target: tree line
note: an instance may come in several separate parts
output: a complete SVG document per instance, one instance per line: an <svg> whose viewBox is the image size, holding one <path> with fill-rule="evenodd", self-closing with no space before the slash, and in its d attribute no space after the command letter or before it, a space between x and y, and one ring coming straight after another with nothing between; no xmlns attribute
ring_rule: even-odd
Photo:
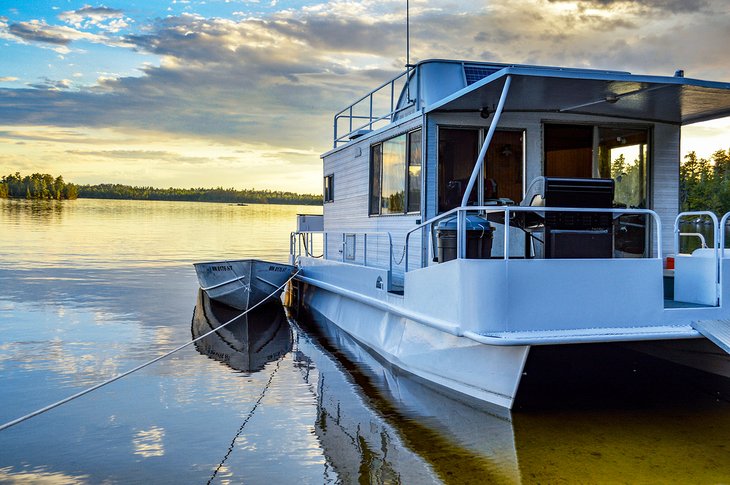
<svg viewBox="0 0 730 485"><path fill-rule="evenodd" d="M151 200L210 202L243 203L322 205L322 195L306 194L301 194L285 191L247 189L239 190L232 188L168 188L142 187L117 184L99 184L95 185L79 185L79 197L84 198L112 199Z"/></svg>
<svg viewBox="0 0 730 485"><path fill-rule="evenodd" d="M730 211L730 149L726 150L716 150L709 159L699 158L694 151L686 155L684 161L680 166L680 205L681 211L695 211L708 210L718 214L723 214Z"/></svg>
<svg viewBox="0 0 730 485"><path fill-rule="evenodd" d="M31 175L21 176L19 172L14 173L0 178L0 198L8 198L13 197L18 198L55 200L74 199L78 198L78 186L65 182L62 176L54 177L49 174L45 174L35 173Z"/></svg>
<svg viewBox="0 0 730 485"><path fill-rule="evenodd" d="M62 176L54 177L48 174L35 173L31 175L23 176L18 172L0 178L0 198L16 198L57 200L84 198L141 200L155 200L242 203L321 205L322 195L296 193L284 191L260 190L251 189L237 190L233 188L189 188L191 189L143 187L113 184L80 185L65 183Z"/></svg>

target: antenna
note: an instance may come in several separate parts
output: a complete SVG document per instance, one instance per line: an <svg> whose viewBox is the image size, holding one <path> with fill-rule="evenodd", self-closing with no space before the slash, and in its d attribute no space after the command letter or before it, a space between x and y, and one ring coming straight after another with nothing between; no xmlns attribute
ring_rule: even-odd
<svg viewBox="0 0 730 485"><path fill-rule="evenodd" d="M406 0L406 40L407 56L406 69L410 68L410 40L409 17L409 0Z"/></svg>
<svg viewBox="0 0 730 485"><path fill-rule="evenodd" d="M407 56L406 65L406 92L407 100L410 104L411 99L410 96L410 75L409 71L411 67L410 60L410 43L409 10L409 0L406 0L406 51Z"/></svg>

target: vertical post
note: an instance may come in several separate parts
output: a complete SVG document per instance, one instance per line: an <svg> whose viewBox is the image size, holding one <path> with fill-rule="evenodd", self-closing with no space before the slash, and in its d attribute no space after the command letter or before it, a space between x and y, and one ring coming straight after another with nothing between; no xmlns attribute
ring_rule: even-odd
<svg viewBox="0 0 730 485"><path fill-rule="evenodd" d="M329 259L328 256L328 233L324 231L323 236L323 248L324 260Z"/></svg>
<svg viewBox="0 0 730 485"><path fill-rule="evenodd" d="M466 257L467 240L466 235L466 210L457 209L457 259L462 259Z"/></svg>
<svg viewBox="0 0 730 485"><path fill-rule="evenodd" d="M509 248L510 240L509 238L510 234L509 216L510 218L509 206L504 206L505 215L504 216L504 228L505 232L504 241L504 259L505 261L509 259ZM524 237L527 237L526 232Z"/></svg>
<svg viewBox="0 0 730 485"><path fill-rule="evenodd" d="M391 119L393 119L393 114L395 109L394 104L395 99L394 98L394 90L395 80L392 80L390 84L391 91L390 98L390 107Z"/></svg>
<svg viewBox="0 0 730 485"><path fill-rule="evenodd" d="M473 189L478 176L480 172L483 161L501 116L510 86L511 82L511 76L507 76L505 82L493 119L491 123L485 140L480 151L462 200L461 207L466 207L470 194Z"/></svg>
<svg viewBox="0 0 730 485"><path fill-rule="evenodd" d="M371 93L369 97L369 129L373 131L373 93Z"/></svg>
<svg viewBox="0 0 730 485"><path fill-rule="evenodd" d="M406 5L406 48L407 52L406 73L407 102L410 103L411 99L410 98L410 45L409 12L409 0L407 0Z"/></svg>
<svg viewBox="0 0 730 485"><path fill-rule="evenodd" d="M351 105L349 109L349 133L351 134L353 130L353 106Z"/></svg>
<svg viewBox="0 0 730 485"><path fill-rule="evenodd" d="M367 266L367 233L364 234L363 249L363 265L366 266Z"/></svg>

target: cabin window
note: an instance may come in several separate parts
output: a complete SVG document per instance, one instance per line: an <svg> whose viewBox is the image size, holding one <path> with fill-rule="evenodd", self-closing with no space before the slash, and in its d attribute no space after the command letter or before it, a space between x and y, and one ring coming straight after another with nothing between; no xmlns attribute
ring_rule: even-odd
<svg viewBox="0 0 730 485"><path fill-rule="evenodd" d="M649 129L643 128L609 126L545 124L544 129L544 159L546 176L586 178L612 178L615 182L615 194L614 203L618 206L641 208L647 208L647 193L649 141Z"/></svg>
<svg viewBox="0 0 730 485"><path fill-rule="evenodd" d="M324 177L324 187L323 191L324 195L324 202L334 202L334 174L331 174Z"/></svg>
<svg viewBox="0 0 730 485"><path fill-rule="evenodd" d="M370 192L369 215L401 214L420 211L421 177L421 129L401 135L371 146L370 183Z"/></svg>
<svg viewBox="0 0 730 485"><path fill-rule="evenodd" d="M480 133L480 129L440 128L439 132L438 155L439 212L444 212L459 206L478 155ZM469 203L475 204L477 202L475 189L470 196Z"/></svg>
<svg viewBox="0 0 730 485"><path fill-rule="evenodd" d="M523 196L524 150L524 132L520 130L496 130L486 154L482 169L482 177L475 186L468 199L468 205L477 205L496 199L509 199L518 203ZM438 174L438 200L440 213L450 210L460 205L481 146L486 135L486 130L475 128L451 128L441 127L439 131Z"/></svg>
<svg viewBox="0 0 730 485"><path fill-rule="evenodd" d="M409 142L408 165L408 212L420 212L421 186L421 162L422 158L421 141L421 129L408 134Z"/></svg>

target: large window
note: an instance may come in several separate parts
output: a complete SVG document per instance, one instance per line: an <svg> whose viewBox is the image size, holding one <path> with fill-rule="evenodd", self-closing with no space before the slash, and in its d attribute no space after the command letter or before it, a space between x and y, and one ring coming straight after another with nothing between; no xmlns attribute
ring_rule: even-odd
<svg viewBox="0 0 730 485"><path fill-rule="evenodd" d="M498 199L509 199L515 202L521 201L523 194L523 166L524 162L523 149L524 132L520 130L496 130L486 154L482 169L482 177L477 182L469 195L467 203L471 205L478 205ZM438 202L439 212L444 212L459 206L462 200L480 150L480 145L487 132L479 128L457 128L441 127L439 131L438 168Z"/></svg>
<svg viewBox="0 0 730 485"><path fill-rule="evenodd" d="M371 146L370 185L370 194L369 215L401 214L420 211L421 177L421 129L401 135Z"/></svg>
<svg viewBox="0 0 730 485"><path fill-rule="evenodd" d="M612 126L546 124L544 128L545 166L545 176L589 178L612 178L615 182L614 203L619 206L647 208L647 194L649 139L649 131L643 128Z"/></svg>

